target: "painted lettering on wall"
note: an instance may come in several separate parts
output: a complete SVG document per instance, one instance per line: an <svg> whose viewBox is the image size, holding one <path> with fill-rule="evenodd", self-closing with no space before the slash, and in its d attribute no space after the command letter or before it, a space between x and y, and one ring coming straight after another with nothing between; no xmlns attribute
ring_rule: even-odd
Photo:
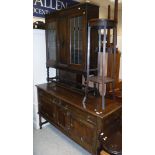
<svg viewBox="0 0 155 155"><path fill-rule="evenodd" d="M33 0L33 16L38 17L44 17L45 14L48 14L56 10L60 10L66 8L71 5L77 4L78 2L73 1L75 0Z"/></svg>

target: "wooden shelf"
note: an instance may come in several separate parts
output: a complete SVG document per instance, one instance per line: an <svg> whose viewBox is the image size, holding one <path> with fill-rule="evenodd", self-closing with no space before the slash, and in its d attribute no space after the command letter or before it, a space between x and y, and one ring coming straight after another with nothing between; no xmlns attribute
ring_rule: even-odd
<svg viewBox="0 0 155 155"><path fill-rule="evenodd" d="M89 23L91 27L100 28L98 29L104 28L105 25L106 27L106 29L111 29L115 27L116 27L116 22L114 20L104 19L93 19L89 20Z"/></svg>
<svg viewBox="0 0 155 155"><path fill-rule="evenodd" d="M96 83L100 83L101 85L102 81L102 76L91 76L90 78L89 76L89 81L96 82ZM105 83L110 83L114 82L114 79L109 77L104 77L104 83L107 84Z"/></svg>

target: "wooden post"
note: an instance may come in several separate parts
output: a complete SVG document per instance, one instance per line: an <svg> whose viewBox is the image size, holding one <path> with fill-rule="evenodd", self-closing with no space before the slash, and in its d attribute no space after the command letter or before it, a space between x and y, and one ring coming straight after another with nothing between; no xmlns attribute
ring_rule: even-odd
<svg viewBox="0 0 155 155"><path fill-rule="evenodd" d="M118 0L115 0L114 13L114 19L116 22L117 23L118 23ZM117 25L116 26L116 37L117 35ZM117 36L116 38L116 46L117 44Z"/></svg>
<svg viewBox="0 0 155 155"><path fill-rule="evenodd" d="M114 57L114 48L113 51L113 52L111 51L111 53L109 53L108 54L108 63L107 72L107 76L109 77L113 76L112 73L114 69L114 75L115 73L114 67L115 68L117 67L112 65L115 65L111 63L113 63L113 59L115 59ZM114 9L114 19L118 24L118 0L115 0ZM108 48L110 45L110 33L108 29L108 38L107 42ZM108 85L110 84L106 85L106 92L108 93L111 89L110 85ZM108 19L112 18L109 16L111 16L110 11L110 5L108 5ZM117 27L116 25L115 34L116 36L115 41L116 46L117 44ZM117 52L115 51L116 52L115 55L116 57ZM111 48L110 48L111 50L113 50ZM115 81L116 83L118 82L116 81ZM114 38L114 33L113 36ZM109 52L109 51L108 49L108 53ZM115 64L116 66L116 61Z"/></svg>
<svg viewBox="0 0 155 155"><path fill-rule="evenodd" d="M107 34L107 45L108 49L107 47L108 57L108 61L107 72L107 76L110 77L110 74L111 70L109 68L111 62L110 59L110 54L109 56L111 48L110 47L110 29L108 29ZM111 17L111 13L110 15L111 9L109 4L108 6L108 19L112 18ZM108 83L106 86L106 92L109 92L110 90L110 86Z"/></svg>
<svg viewBox="0 0 155 155"><path fill-rule="evenodd" d="M118 24L118 0L115 0L114 15L114 19Z"/></svg>
<svg viewBox="0 0 155 155"><path fill-rule="evenodd" d="M109 48L110 46L110 29L108 29L107 36L107 44ZM109 16L111 16L110 11L111 11L110 6L109 4L108 7L108 19L112 18ZM109 52L109 51L108 50L108 52Z"/></svg>

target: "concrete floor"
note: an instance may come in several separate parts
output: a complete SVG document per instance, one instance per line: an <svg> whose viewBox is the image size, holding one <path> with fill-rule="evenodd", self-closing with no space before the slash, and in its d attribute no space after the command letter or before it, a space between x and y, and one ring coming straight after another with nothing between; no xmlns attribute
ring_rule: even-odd
<svg viewBox="0 0 155 155"><path fill-rule="evenodd" d="M33 136L33 155L90 155L90 153L89 153L80 146L63 134L53 126L51 125L49 125L40 130L39 128L38 130L34 129Z"/></svg>

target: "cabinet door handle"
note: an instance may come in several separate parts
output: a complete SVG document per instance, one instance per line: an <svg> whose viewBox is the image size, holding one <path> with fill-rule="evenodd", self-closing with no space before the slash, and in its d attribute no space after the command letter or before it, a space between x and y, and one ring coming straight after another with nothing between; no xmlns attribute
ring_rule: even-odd
<svg viewBox="0 0 155 155"><path fill-rule="evenodd" d="M106 141L107 137L104 137L103 140Z"/></svg>
<svg viewBox="0 0 155 155"><path fill-rule="evenodd" d="M67 116L70 116L70 112L67 112Z"/></svg>
<svg viewBox="0 0 155 155"><path fill-rule="evenodd" d="M81 142L83 142L83 137L79 138L81 139Z"/></svg>

